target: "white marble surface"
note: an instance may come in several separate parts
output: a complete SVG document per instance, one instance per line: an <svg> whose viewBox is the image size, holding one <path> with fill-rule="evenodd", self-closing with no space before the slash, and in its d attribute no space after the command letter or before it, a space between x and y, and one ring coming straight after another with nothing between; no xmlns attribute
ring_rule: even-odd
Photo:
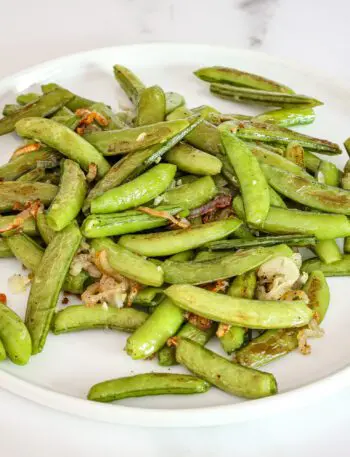
<svg viewBox="0 0 350 457"><path fill-rule="evenodd" d="M349 53L350 32L348 26L350 3L346 0L292 0L153 0L105 0L98 2L90 0L61 0L54 5L46 0L20 0L9 2L1 0L2 12L0 16L0 78L34 64L66 54L103 46L144 42L167 41L216 44L260 50L318 68L332 76L346 80L350 76ZM134 456L142 452L144 457L191 455L205 457L237 454L242 457L258 455L264 457L306 455L311 456L349 455L350 388L319 402L311 408L297 409L268 419L230 426L207 429L165 430L130 428L93 422L58 413L0 391L0 455L5 457L80 456Z"/></svg>

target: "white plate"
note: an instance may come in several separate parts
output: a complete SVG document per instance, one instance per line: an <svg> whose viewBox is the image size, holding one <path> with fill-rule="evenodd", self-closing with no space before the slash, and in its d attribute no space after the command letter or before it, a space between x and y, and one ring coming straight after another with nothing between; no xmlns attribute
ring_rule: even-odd
<svg viewBox="0 0 350 457"><path fill-rule="evenodd" d="M44 352L32 358L26 367L18 367L6 361L0 365L0 386L14 393L55 409L102 421L148 426L193 426L214 425L246 420L274 412L282 408L319 400L323 396L350 383L350 346L348 336L350 325L350 312L347 293L348 280L344 278L329 279L331 290L331 302L329 311L323 325L326 332L325 338L312 341L312 355L303 356L296 352L267 366L267 370L273 372L278 381L280 394L274 397L252 401L244 401L228 395L214 388L205 394L189 396L162 396L123 400L112 406L85 401L89 387L98 381L150 371L164 371L155 361L132 361L123 350L127 335L117 332L96 330L57 336L49 335ZM193 76L191 72L201 66L226 65L264 75L292 87L299 93L304 93L324 101L326 106L317 108L317 119L314 125L301 128L301 131L340 143L350 134L348 114L349 91L337 83L297 65L279 61L264 54L203 45L147 44L109 48L69 56L39 65L0 81L0 106L14 102L17 93L39 90L38 83L54 81L83 96L103 101L117 108L119 103L128 103L113 77L112 66L117 63L131 67L147 85L159 84L166 90L173 90L184 94L189 107L210 104L225 112L253 113L255 109L211 97L207 85ZM27 299L24 295L10 295L7 285L7 277L20 270L19 264L13 259L0 261L0 290L9 296L9 305L23 316ZM7 135L0 138L1 152L6 160L19 142L15 135ZM333 160L341 166L345 161L345 154ZM181 367L174 367L170 372L185 372Z"/></svg>

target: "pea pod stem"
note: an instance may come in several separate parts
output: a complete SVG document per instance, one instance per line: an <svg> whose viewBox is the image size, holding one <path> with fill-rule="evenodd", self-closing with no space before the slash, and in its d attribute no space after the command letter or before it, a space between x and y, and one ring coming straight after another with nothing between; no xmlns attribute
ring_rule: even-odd
<svg viewBox="0 0 350 457"><path fill-rule="evenodd" d="M177 344L176 353L176 360L198 376L222 390L230 394L246 398L259 398L269 396L277 393L277 382L272 374L246 368L231 362L194 342L180 338Z"/></svg>
<svg viewBox="0 0 350 457"><path fill-rule="evenodd" d="M34 117L29 117L16 123L16 130L18 134L25 137L34 138L57 150L70 159L75 161L87 172L91 163L94 163L97 167L97 176L100 178L106 174L110 167L108 163L94 147L77 134L67 127L49 119L45 119Z"/></svg>
<svg viewBox="0 0 350 457"><path fill-rule="evenodd" d="M177 284L169 287L164 292L175 304L185 310L215 321L250 328L259 329L301 327L309 322L312 317L312 312L303 301L264 301L235 298L215 293L201 288L186 284Z"/></svg>
<svg viewBox="0 0 350 457"><path fill-rule="evenodd" d="M111 307L106 308L99 305L92 307L87 307L84 305L72 305L56 313L53 320L52 327L52 331L56 335L73 331L79 331L97 328L105 329L106 328L128 332L132 332L145 322L148 317L147 313L130 308L123 308L119 309Z"/></svg>
<svg viewBox="0 0 350 457"><path fill-rule="evenodd" d="M228 220L219 221L189 228L189 229L172 230L171 232L165 232L135 235L123 235L119 240L120 245L141 255L154 257L172 255L190 249L194 249L209 241L220 239L228 235L240 226L241 222L237 219L226 219Z"/></svg>
<svg viewBox="0 0 350 457"><path fill-rule="evenodd" d="M88 399L93 401L106 402L110 402L126 398L148 396L152 395L173 394L189 394L204 393L210 388L210 384L203 380L190 375L163 373L147 373L105 381L92 386L88 394Z"/></svg>
<svg viewBox="0 0 350 457"><path fill-rule="evenodd" d="M268 260L276 255L281 255L290 256L292 252L286 245L278 245L270 248L265 248L261 247L249 250L239 251L228 255L226 254L220 256L215 251L216 257L211 260L191 261L182 263L166 260L163 265L165 282L172 284L180 284L184 283L191 284L203 284L236 276L256 268Z"/></svg>

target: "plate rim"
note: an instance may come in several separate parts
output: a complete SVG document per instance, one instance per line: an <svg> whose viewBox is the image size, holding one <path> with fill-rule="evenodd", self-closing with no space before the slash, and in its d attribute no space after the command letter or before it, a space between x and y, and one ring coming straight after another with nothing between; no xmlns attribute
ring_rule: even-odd
<svg viewBox="0 0 350 457"><path fill-rule="evenodd" d="M105 404L92 402L85 399L54 391L24 380L0 368L0 387L18 396L58 411L83 417L93 420L129 425L153 427L195 427L221 425L249 420L273 414L288 406L293 408L310 403L317 400L320 394L323 396L330 395L336 391L346 387L350 384L350 361L346 366L318 380L286 392L280 393L274 396L235 404L175 409L143 408L114 404ZM276 57L264 52L217 45L191 43L161 42L144 43L102 47L69 54L42 62L6 76L0 79L0 94L17 81L29 74L42 71L49 66L65 63L76 59L85 60L94 55L106 52L134 49L141 49L144 53L146 48L164 50L170 47L185 48L198 48L211 52L215 50L249 56L288 66L300 71L300 64L293 60ZM325 83L336 85L342 90L350 93L350 86L345 80L322 74L320 69L316 69L309 65L302 64L303 70Z"/></svg>

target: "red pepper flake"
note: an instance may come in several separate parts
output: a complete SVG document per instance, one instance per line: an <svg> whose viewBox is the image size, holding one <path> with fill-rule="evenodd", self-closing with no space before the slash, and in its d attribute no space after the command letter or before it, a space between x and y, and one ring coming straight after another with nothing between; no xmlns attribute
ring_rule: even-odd
<svg viewBox="0 0 350 457"><path fill-rule="evenodd" d="M4 304L8 303L7 302L7 298L6 294L0 293L0 302Z"/></svg>

